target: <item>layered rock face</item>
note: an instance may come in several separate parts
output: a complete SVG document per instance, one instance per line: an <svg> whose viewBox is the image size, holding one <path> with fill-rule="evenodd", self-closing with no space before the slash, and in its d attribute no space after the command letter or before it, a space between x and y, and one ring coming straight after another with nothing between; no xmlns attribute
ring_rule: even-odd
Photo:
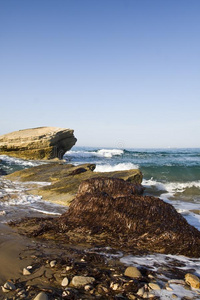
<svg viewBox="0 0 200 300"><path fill-rule="evenodd" d="M187 221L177 212L173 206L157 198L148 196L139 196L142 191L140 186L129 183L121 179L113 178L95 178L87 180L80 185L78 193L67 212L60 217L59 223L62 230L68 234L76 234L93 237L102 242L102 237L108 245L129 249L134 252L142 251L140 252L150 251L163 253L178 254L194 257L199 257L200 253L200 232L195 228L187 223Z"/></svg>
<svg viewBox="0 0 200 300"><path fill-rule="evenodd" d="M4 154L25 159L52 159L57 158L62 159L64 153L72 148L75 144L77 140L74 136L73 131L74 130L61 128L53 127L41 127L35 128L22 130L10 133L0 136L0 154Z"/></svg>

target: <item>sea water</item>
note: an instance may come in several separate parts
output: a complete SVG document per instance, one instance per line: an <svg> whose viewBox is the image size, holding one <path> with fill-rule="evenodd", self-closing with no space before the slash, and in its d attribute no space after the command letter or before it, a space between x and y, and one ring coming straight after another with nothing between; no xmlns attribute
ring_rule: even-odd
<svg viewBox="0 0 200 300"><path fill-rule="evenodd" d="M122 170L137 169L141 169L143 176L143 181L142 183L145 188L145 194L156 196L173 205L187 220L191 224L200 230L200 148L190 149L192 148L182 149L114 149L100 148L78 147L73 147L73 150L67 152L64 156L66 163L71 163L76 165L86 163L92 163L96 164L95 172L106 172ZM0 170L10 173L21 169L39 165L42 162L34 161L30 161L8 157L4 155L0 155ZM0 191L1 196L2 191Z"/></svg>
<svg viewBox="0 0 200 300"><path fill-rule="evenodd" d="M173 205L187 220L192 225L200 230L200 149L114 149L100 148L74 147L72 150L67 152L64 156L66 163L77 165L85 163L92 163L96 164L95 172L104 172L134 169L140 169L143 174L143 181L142 183L145 188L145 194L156 196ZM17 212L21 211L21 215L32 216L34 212L46 215L59 215L66 211L66 207L51 204L47 201L43 201L41 196L30 195L28 192L31 184L40 185L47 185L50 183L30 183L11 182L4 177L0 175L0 222L4 222L17 217ZM179 269L189 270L200 277L200 263L199 259L194 259L181 256L158 254L153 254L146 256L135 256L124 254L120 252L118 255L121 262L128 265L143 266L156 271L161 267L161 271L165 266L172 265L177 261L180 265ZM2 154L0 157L0 170L9 174L17 170L39 165L41 162L11 158ZM173 293L176 294L178 300L184 296L193 297L196 295L196 291L186 291L182 286L172 283L173 291L162 290L157 292L162 300L173 299ZM113 255L111 248L106 249L89 249L92 251L99 252L103 255ZM160 285L167 279L160 276Z"/></svg>
<svg viewBox="0 0 200 300"><path fill-rule="evenodd" d="M97 164L95 171L100 172L104 172L133 169L140 169L143 174L143 184L145 188L145 194L156 196L173 205L189 222L200 230L200 148L190 149L115 149L79 148L74 147L72 151L67 152L64 157L69 163L79 164L88 162Z"/></svg>

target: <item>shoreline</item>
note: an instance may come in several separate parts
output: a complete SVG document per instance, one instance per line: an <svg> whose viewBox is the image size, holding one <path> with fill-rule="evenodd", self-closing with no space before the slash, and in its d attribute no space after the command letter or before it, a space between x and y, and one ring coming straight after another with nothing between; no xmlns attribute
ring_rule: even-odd
<svg viewBox="0 0 200 300"><path fill-rule="evenodd" d="M152 265L144 265L146 258L148 262L148 256L143 256L139 257L130 256L130 252L120 252L110 248L95 248L90 245L78 245L59 243L53 241L31 238L20 235L13 229L6 225L0 225L0 265L4 272L0 271L0 285L4 285L6 281L11 280L15 285L17 290L5 293L0 289L0 299L5 299L6 296L12 297L16 296L17 291L23 290L25 295L25 299L34 299L36 295L41 292L45 292L49 299L63 299L62 294L67 291L75 294L77 298L63 298L67 299L119 299L136 299L139 290L144 287L143 293L149 293L153 299L166 299L161 295L166 295L167 299L172 299L176 296L179 300L180 289L191 299L199 299L200 290L190 288L184 281L185 273L196 271L187 265L187 258L182 256L180 262L177 256L171 256L171 260L166 254L166 263L157 261L158 257ZM88 288L80 287L75 287L71 284L74 276L92 277L95 279L94 283L88 284ZM138 278L124 276L127 266L135 266L141 272L141 276ZM32 266L31 274L27 276L23 275L23 267ZM67 277L70 283L66 287L62 286L62 280ZM56 262L55 267L49 267L52 261ZM149 288L153 283L157 289ZM152 262L152 257L150 254L149 258ZM192 263L192 258L188 260Z"/></svg>
<svg viewBox="0 0 200 300"><path fill-rule="evenodd" d="M179 296L180 289L191 299L198 299L200 290L193 290L184 280L185 274L189 272L200 276L200 266L195 267L195 260L185 257L185 260L178 259L176 255L172 257L168 267L164 262L156 262L156 255L152 253L146 256L146 260L151 259L153 255L155 258L154 267L141 263L141 265L134 260L121 260L121 257L117 251L111 248L107 249L101 246L95 248L90 244L80 244L66 243L61 243L57 241L34 238L29 238L23 235L19 235L16 230L4 224L0 224L0 266L5 270L0 272L0 285L4 285L7 280L12 279L15 283L17 289L23 289L25 294L25 299L33 299L39 292L43 291L48 295L48 299L63 299L62 296L66 289L61 284L64 273L68 278L71 283L74 275L83 276L90 275L95 278L95 283L90 285L88 292L83 286L80 290L69 284L67 288L75 292L77 299L108 299L136 299L139 289L146 286L144 292L154 295L154 299L163 299L159 293L168 296L169 299L173 299L173 295L177 294L178 299L182 299ZM128 279L124 274L126 266L136 265L142 274L141 278L137 279L134 288L131 284L132 279ZM15 290L7 294L0 290L0 299L4 299L8 295L11 300L16 294ZM26 276L22 274L23 269L29 265L33 266L30 277ZM76 166L72 175L75 179L86 172L77 172L82 166ZM148 283L154 283L160 285L160 291L156 291L148 288ZM100 274L106 278L99 280L97 275L93 273L92 269L98 269ZM124 251L120 254L125 257L133 256L130 251ZM53 260L57 260L57 266L53 269L48 265ZM182 280L182 284L178 283L169 283L170 279ZM45 215L31 211L30 216L43 216ZM73 266L73 271L66 272L66 266ZM32 172L31 168L23 172L28 174ZM124 285L132 287L132 291L127 290ZM187 265L188 261L193 261L192 267ZM157 257L165 257L167 261L170 257L163 255ZM43 167L36 167L36 169L45 168L46 163ZM32 178L36 178L39 174L34 174ZM141 259L145 260L145 256L140 256ZM55 164L51 162L51 167ZM30 291L27 288L31 286ZM47 176L52 173L50 171ZM53 183L57 182L53 179ZM124 298L120 298L122 294Z"/></svg>

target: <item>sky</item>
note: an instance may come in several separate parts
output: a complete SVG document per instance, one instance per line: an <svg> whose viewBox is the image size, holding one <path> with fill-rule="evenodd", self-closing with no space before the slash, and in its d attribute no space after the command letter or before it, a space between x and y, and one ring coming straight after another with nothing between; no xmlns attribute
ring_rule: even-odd
<svg viewBox="0 0 200 300"><path fill-rule="evenodd" d="M77 139L77 146L125 148L200 147L200 0L54 0L0 0L0 135L16 130L44 126L54 126L64 128L72 128Z"/></svg>

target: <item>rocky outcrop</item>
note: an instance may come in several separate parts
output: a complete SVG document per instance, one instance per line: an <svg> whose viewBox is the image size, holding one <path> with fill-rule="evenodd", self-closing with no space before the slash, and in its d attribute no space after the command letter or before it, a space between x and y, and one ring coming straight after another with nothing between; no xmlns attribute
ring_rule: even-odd
<svg viewBox="0 0 200 300"><path fill-rule="evenodd" d="M78 193L67 212L60 217L59 225L63 232L79 235L93 237L98 241L106 240L107 245L129 249L143 252L150 251L163 253L178 254L195 257L199 257L200 249L200 232L195 228L187 223L187 221L177 212L173 206L157 198L148 196L139 196L140 192L140 188L132 184L119 179L105 178L96 178L87 180L80 185Z"/></svg>
<svg viewBox="0 0 200 300"><path fill-rule="evenodd" d="M8 155L25 159L52 159L57 158L61 159L66 151L70 150L77 141L73 134L73 130L54 127L39 127L37 128L27 129L14 132L10 133L0 136L0 154Z"/></svg>
<svg viewBox="0 0 200 300"><path fill-rule="evenodd" d="M143 191L141 184L142 180L142 174L140 170L136 169L128 170L124 171L106 172L104 173L94 172L95 164L85 164L77 166L70 164L63 163L62 160L58 162L53 162L15 172L7 176L8 179L13 180L29 181L34 182L34 181L49 182L51 183L51 185L45 186L41 186L37 189L31 190L30 193L42 196L44 200L50 201L64 205L69 205L74 198L78 190L79 185L84 181L91 178L102 177L106 177L121 178L127 181L138 185L138 187ZM129 187L124 185L120 187L121 190ZM98 189L98 181L96 182L97 186L92 187Z"/></svg>

